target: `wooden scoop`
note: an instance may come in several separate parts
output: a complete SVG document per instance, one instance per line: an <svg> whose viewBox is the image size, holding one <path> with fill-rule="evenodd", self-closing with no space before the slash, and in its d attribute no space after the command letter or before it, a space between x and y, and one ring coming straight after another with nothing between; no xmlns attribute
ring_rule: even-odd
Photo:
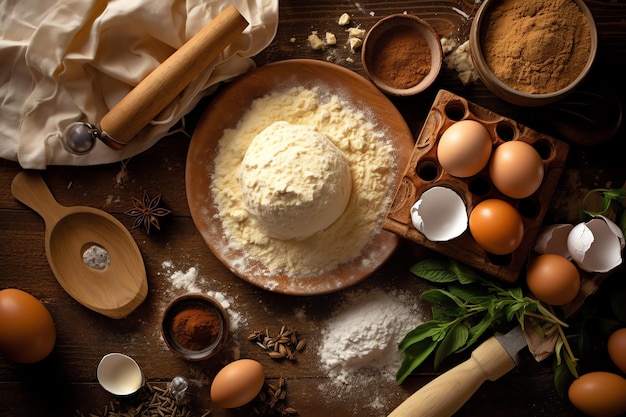
<svg viewBox="0 0 626 417"><path fill-rule="evenodd" d="M145 268L141 254L135 242L127 229L109 213L93 208L84 206L66 207L57 203L40 175L35 171L21 171L13 180L11 190L14 197L37 212L45 220L45 250L49 264L58 282L69 295L87 308L114 319L126 317L140 305L146 297L148 288ZM83 260L83 252L95 245L106 250L109 261L108 267L99 270L89 265Z"/></svg>

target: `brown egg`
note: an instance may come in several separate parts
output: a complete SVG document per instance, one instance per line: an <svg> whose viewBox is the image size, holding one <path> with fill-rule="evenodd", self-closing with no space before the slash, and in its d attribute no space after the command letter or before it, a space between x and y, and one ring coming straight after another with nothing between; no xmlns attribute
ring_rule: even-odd
<svg viewBox="0 0 626 417"><path fill-rule="evenodd" d="M612 333L608 340L608 352L610 357L613 362L622 372L626 373L626 328L622 328L617 330Z"/></svg>
<svg viewBox="0 0 626 417"><path fill-rule="evenodd" d="M497 189L504 194L510 197L518 199L525 198L533 194L540 186L543 180L544 172L544 165L541 157L535 148L531 145L522 141L515 140L501 144L494 151L489 166L489 171L492 182Z"/></svg>
<svg viewBox="0 0 626 417"><path fill-rule="evenodd" d="M25 291L11 288L0 291L0 352L13 361L20 363L35 363L45 358L51 353L56 341L56 329L50 313L40 301Z"/></svg>
<svg viewBox="0 0 626 417"><path fill-rule="evenodd" d="M254 360L248 359L241 359L230 363L219 371L212 382L210 391L211 401L216 405L223 408L234 408L242 406L250 402L258 395L262 388L265 380L264 369L260 363Z"/></svg>
<svg viewBox="0 0 626 417"><path fill-rule="evenodd" d="M612 373L596 371L585 374L575 380L570 386L568 392L568 396L572 404L580 411L593 417L616 417L626 412L626 380L620 376Z"/></svg>
<svg viewBox="0 0 626 417"><path fill-rule="evenodd" d="M524 235L524 227L522 219L517 210L511 204L499 199L489 199L481 202L475 206L470 214L469 221L469 226L472 236L478 245L488 252L498 255L505 255L511 253L517 249L521 243Z"/></svg>
<svg viewBox="0 0 626 417"><path fill-rule="evenodd" d="M443 169L447 171L450 175L458 177L468 177L476 174L482 170L487 164L492 151L492 139L487 129L479 122L472 120L462 120L453 124L444 131L439 140L437 150L437 157Z"/></svg>
<svg viewBox="0 0 626 417"><path fill-rule="evenodd" d="M578 270L574 264L562 255L554 254L542 254L530 262L527 271L526 278L529 289L537 299L551 305L558 306L566 304L572 301L578 294L581 282Z"/></svg>

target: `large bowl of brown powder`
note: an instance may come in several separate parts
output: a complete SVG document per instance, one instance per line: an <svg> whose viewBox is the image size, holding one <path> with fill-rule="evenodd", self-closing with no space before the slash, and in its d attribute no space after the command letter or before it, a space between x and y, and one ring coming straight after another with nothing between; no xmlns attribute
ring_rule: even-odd
<svg viewBox="0 0 626 417"><path fill-rule="evenodd" d="M495 95L513 104L525 106L539 106L558 101L576 88L583 80L591 69L597 50L597 34L594 18L583 0L537 0L530 2L526 0L485 0L481 5L472 24L470 32L470 52L472 61L481 80Z"/></svg>

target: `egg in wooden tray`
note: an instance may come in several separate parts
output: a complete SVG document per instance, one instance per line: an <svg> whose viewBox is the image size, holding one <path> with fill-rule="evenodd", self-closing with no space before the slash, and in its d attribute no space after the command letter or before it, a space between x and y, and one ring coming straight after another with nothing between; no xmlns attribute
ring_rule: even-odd
<svg viewBox="0 0 626 417"><path fill-rule="evenodd" d="M567 143L527 127L516 121L490 111L446 90L440 90L432 105L395 193L393 203L384 220L385 229L442 254L455 259L501 280L512 283L517 280L538 235L552 196L561 176L569 148ZM442 229L460 221L464 228L447 239L429 238L428 225L432 222ZM466 209L454 212L449 208L458 203L443 194L454 194ZM485 145L485 134L491 144Z"/></svg>

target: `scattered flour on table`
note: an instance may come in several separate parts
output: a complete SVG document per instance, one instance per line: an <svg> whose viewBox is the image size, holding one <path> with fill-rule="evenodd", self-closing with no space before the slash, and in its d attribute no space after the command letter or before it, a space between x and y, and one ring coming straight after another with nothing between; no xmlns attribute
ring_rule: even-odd
<svg viewBox="0 0 626 417"><path fill-rule="evenodd" d="M385 389L384 384L395 384L395 374L401 362L402 354L397 345L407 332L427 320L419 307L419 295L406 292L396 291L386 292L379 288L368 291L348 291L345 300L335 313L323 325L321 339L318 351L321 368L329 377L329 381L319 386L320 390L330 393L334 396L361 400L361 404L376 410L387 410L388 406L377 393Z"/></svg>

